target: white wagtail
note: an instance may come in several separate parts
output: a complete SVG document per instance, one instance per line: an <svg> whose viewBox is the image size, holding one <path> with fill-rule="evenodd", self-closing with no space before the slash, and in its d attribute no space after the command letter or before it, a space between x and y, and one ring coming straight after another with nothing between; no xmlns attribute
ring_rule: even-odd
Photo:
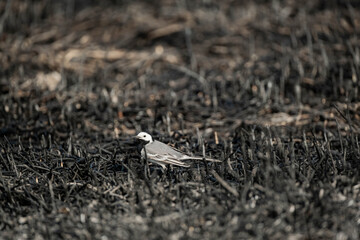
<svg viewBox="0 0 360 240"><path fill-rule="evenodd" d="M166 164L174 165L184 167L190 167L190 165L182 161L185 160L201 160L205 159L206 161L217 162L221 162L220 160L208 158L198 157L193 157L182 153L178 150L159 141L153 139L151 135L145 132L141 132L135 137L142 141L146 142L146 143L141 151L141 155L143 158L147 158L150 162L158 164L163 168L166 168Z"/></svg>

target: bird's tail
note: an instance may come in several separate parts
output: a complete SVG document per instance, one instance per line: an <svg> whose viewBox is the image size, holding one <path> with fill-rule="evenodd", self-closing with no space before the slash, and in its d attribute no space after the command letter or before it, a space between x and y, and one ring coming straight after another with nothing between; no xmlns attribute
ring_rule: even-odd
<svg viewBox="0 0 360 240"><path fill-rule="evenodd" d="M205 160L211 162L222 162L221 160L209 158L199 157L195 157L187 156L183 158L180 159L183 160Z"/></svg>

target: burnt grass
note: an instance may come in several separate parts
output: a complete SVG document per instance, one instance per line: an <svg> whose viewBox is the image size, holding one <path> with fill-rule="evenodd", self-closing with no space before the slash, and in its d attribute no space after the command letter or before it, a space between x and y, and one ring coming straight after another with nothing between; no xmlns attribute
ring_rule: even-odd
<svg viewBox="0 0 360 240"><path fill-rule="evenodd" d="M172 0L152 1L26 1L15 0L0 2L0 239L295 239L359 239L360 217L360 79L360 6L358 1L178 1ZM157 139L191 154L221 159L222 163L193 162L190 168L170 167L164 171L140 158L139 145L132 137L141 131L147 131Z"/></svg>

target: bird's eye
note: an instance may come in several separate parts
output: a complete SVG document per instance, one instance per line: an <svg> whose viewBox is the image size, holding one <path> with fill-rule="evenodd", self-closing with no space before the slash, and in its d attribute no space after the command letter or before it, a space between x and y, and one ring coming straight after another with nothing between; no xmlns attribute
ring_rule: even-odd
<svg viewBox="0 0 360 240"><path fill-rule="evenodd" d="M146 136L147 135L143 135L144 139Z"/></svg>

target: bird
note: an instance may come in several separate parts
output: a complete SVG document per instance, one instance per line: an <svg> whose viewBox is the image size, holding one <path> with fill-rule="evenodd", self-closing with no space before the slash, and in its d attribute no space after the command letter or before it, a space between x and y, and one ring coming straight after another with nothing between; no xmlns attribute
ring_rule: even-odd
<svg viewBox="0 0 360 240"><path fill-rule="evenodd" d="M145 132L141 132L135 137L138 139L146 143L141 151L141 155L144 159L148 159L150 163L151 162L160 165L164 170L167 164L172 165L189 168L190 164L182 161L187 160L204 160L212 162L222 162L216 159L193 156L189 156L170 146L162 142L153 139L151 135Z"/></svg>

